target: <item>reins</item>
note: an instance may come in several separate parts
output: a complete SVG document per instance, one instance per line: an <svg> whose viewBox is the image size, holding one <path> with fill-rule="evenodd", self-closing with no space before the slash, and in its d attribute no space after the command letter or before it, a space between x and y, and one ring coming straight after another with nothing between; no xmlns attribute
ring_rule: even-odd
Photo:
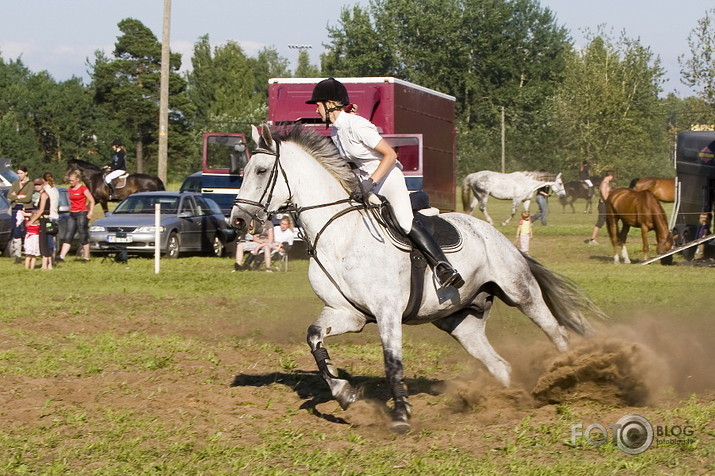
<svg viewBox="0 0 715 476"><path fill-rule="evenodd" d="M292 194L287 175L280 161L280 142L276 142L276 152L261 148L254 150L251 155L264 154L275 156L275 160L267 184L258 201L236 198L233 204L255 220L265 222L272 212L268 208L272 198L279 174L282 175L288 189L288 201L274 212L285 212L290 215L298 230L297 236L306 243L307 253L316 263L330 281L347 301L360 312L370 317L374 317L371 312L355 302L345 294L336 281L319 259L317 247L321 237L328 227L339 218L353 211L365 210L372 211L375 216L380 216L374 211L382 205L376 205L357 202L349 197L326 203L297 207L292 201ZM300 223L301 216L304 212L344 204L350 205L341 209L328 219L317 233L312 243L308 236L303 232ZM257 212L251 213L240 205L249 205L257 207L265 214L264 218L259 217Z"/></svg>

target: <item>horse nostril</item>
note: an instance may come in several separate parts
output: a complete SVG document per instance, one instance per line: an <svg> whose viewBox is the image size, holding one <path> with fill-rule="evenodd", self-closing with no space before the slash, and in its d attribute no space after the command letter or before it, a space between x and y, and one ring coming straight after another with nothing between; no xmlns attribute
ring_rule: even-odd
<svg viewBox="0 0 715 476"><path fill-rule="evenodd" d="M245 228L246 224L246 223L243 219L239 218L235 218L233 224L233 228L240 230Z"/></svg>

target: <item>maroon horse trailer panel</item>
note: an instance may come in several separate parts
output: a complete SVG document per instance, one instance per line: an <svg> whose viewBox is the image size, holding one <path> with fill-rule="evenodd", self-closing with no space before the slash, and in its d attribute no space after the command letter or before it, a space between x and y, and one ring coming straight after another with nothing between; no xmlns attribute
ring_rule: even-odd
<svg viewBox="0 0 715 476"><path fill-rule="evenodd" d="M351 78L336 78L346 86L352 103L358 105L358 114L373 122L384 137L397 149L399 159L403 166L408 187L411 191L424 190L429 194L432 206L449 211L456 210L456 152L455 97L391 77L356 77ZM320 80L316 78L274 78L269 80L268 120L274 124L299 122L316 127L318 131L324 134L328 132L318 116L315 105L304 104L306 100L310 99L313 87Z"/></svg>

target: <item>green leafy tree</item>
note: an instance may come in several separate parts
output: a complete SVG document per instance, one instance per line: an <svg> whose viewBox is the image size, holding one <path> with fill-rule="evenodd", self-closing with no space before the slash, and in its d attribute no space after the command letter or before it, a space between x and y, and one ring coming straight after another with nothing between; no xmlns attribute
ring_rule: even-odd
<svg viewBox="0 0 715 476"><path fill-rule="evenodd" d="M229 41L225 44L212 49L207 34L196 43L192 59L193 69L187 76L189 97L195 105L195 125L198 130L229 132L247 129L248 124L264 120L266 97L256 92L260 90L251 63L238 43Z"/></svg>
<svg viewBox="0 0 715 476"><path fill-rule="evenodd" d="M595 173L614 168L620 177L634 177L640 175L670 173L668 158L668 139L662 123L663 113L658 97L663 74L659 59L654 57L651 51L635 40L631 40L622 35L616 42L602 31L595 35L589 33L589 43L584 50L573 54L566 69L566 78L554 101L558 150L563 166L574 175L581 161L589 160Z"/></svg>
<svg viewBox="0 0 715 476"><path fill-rule="evenodd" d="M549 102L562 78L570 45L565 29L557 25L550 10L541 8L537 0L374 0L367 10L356 7L342 11L338 27L329 27L330 49L322 56L322 69L328 75L391 75L456 96L459 127L460 175L481 168L492 168L498 157L502 107L506 112L506 126L514 157L528 156L533 163L542 163L551 156L547 148L550 129ZM522 168L522 163L512 161L513 168Z"/></svg>
<svg viewBox="0 0 715 476"><path fill-rule="evenodd" d="M688 35L688 42L690 49L690 57L686 59L685 55L678 58L681 66L682 82L691 87L700 87L699 96L712 107L715 107L715 9L708 10L704 17L698 21L698 26Z"/></svg>
<svg viewBox="0 0 715 476"><path fill-rule="evenodd" d="M254 75L254 89L253 93L262 97L267 101L268 91L268 81L270 78L283 77L289 77L291 76L287 59L280 56L275 48L265 48L258 52L257 58L248 58L249 65Z"/></svg>
<svg viewBox="0 0 715 476"><path fill-rule="evenodd" d="M145 156L156 155L158 147L158 121L161 56L161 45L154 34L138 20L128 18L119 22L118 27L122 33L117 39L112 58L108 58L101 52L96 52L91 73L95 95L95 101L99 108L100 122L105 125L107 133L101 143L108 149L110 141L116 137L135 144L136 170L142 172L157 170L154 163L145 162ZM169 103L169 175L173 176L174 159L186 156L185 146L187 142L184 136L189 128L185 122L192 109L185 92L186 82L178 73L181 63L181 56L177 53L170 53Z"/></svg>
<svg viewBox="0 0 715 476"><path fill-rule="evenodd" d="M316 66L310 64L310 60L307 51L301 49L298 56L298 62L295 73L295 77L320 77L321 75L320 69Z"/></svg>
<svg viewBox="0 0 715 476"><path fill-rule="evenodd" d="M28 166L34 175L50 170L59 178L65 173L64 159L66 157L84 157L93 150L93 128L94 118L91 94L77 77L57 84L47 72L31 73L20 60L7 62L0 59L0 156L12 158L16 166L22 163Z"/></svg>

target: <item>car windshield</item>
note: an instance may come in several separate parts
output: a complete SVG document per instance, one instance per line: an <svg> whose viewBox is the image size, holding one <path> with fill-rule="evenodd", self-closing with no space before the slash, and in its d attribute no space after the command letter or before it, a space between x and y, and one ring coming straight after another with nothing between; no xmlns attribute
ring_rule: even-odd
<svg viewBox="0 0 715 476"><path fill-rule="evenodd" d="M7 181L11 183L19 179L19 177L16 172L12 170L7 169L0 172L0 176L1 174Z"/></svg>
<svg viewBox="0 0 715 476"><path fill-rule="evenodd" d="M113 213L116 214L153 214L155 211L155 204L159 203L161 208L161 214L176 214L179 202L179 198L170 196L142 196L132 195L123 200L116 208Z"/></svg>

